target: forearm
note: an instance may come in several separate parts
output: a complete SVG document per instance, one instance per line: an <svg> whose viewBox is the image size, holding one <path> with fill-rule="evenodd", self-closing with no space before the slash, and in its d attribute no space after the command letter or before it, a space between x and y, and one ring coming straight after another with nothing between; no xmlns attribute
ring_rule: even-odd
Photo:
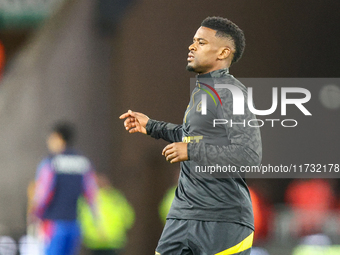
<svg viewBox="0 0 340 255"><path fill-rule="evenodd" d="M181 142L182 140L182 125L178 125L161 121L157 121L155 120L149 119L146 126L147 134L156 139L162 138L164 140L172 143L175 142Z"/></svg>
<svg viewBox="0 0 340 255"><path fill-rule="evenodd" d="M215 165L217 164L223 166L230 165L238 167L242 166L251 165L259 165L261 161L262 157L262 151L260 145L255 148L251 148L248 146L237 144L233 144L225 146L221 146L208 144L202 142L200 143L188 143L188 151L189 159L201 165Z"/></svg>

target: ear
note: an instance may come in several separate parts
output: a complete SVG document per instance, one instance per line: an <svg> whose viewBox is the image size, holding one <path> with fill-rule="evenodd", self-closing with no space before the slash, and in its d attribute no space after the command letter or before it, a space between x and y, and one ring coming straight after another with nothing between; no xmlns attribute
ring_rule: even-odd
<svg viewBox="0 0 340 255"><path fill-rule="evenodd" d="M218 54L218 58L219 60L223 60L227 58L231 55L231 49L228 47L223 47L221 50L219 56Z"/></svg>

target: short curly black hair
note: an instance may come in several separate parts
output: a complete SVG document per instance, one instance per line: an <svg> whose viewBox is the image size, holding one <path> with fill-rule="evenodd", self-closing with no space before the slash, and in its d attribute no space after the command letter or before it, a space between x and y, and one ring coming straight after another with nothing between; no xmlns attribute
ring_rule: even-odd
<svg viewBox="0 0 340 255"><path fill-rule="evenodd" d="M234 56L231 63L232 64L236 62L241 58L244 51L245 45L245 39L243 31L235 24L231 21L226 18L218 17L213 16L215 17L208 17L202 21L201 26L209 28L217 31L215 36L222 37L226 37L233 41L233 42L235 46L235 51Z"/></svg>
<svg viewBox="0 0 340 255"><path fill-rule="evenodd" d="M67 145L71 145L74 143L76 130L75 131L75 126L71 123L67 121L60 121L56 123L55 123L52 128L52 132L59 134L66 143Z"/></svg>

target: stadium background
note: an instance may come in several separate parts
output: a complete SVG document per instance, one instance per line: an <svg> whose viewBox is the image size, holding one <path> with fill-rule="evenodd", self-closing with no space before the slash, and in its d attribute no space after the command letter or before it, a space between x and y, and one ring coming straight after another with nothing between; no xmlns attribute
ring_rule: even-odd
<svg viewBox="0 0 340 255"><path fill-rule="evenodd" d="M97 170L108 174L115 186L123 191L136 210L136 223L129 235L129 244L125 254L152 254L162 229L162 223L158 216L158 205L167 188L171 186L179 165L169 165L160 154L166 142L156 141L142 135L127 135L118 116L128 109L140 111L155 119L180 123L189 99L189 79L194 75L185 70L188 47L197 28L204 17L213 15L227 17L244 29L247 44L243 59L230 69L236 78L276 78L280 77L309 78L339 77L340 36L339 2L330 0L320 1L254 1L234 0L194 1L149 1L71 0L61 2L48 18L31 23L27 20L12 27L6 20L3 9L0 13L1 21L0 40L5 47L6 62L0 86L0 234L17 238L25 232L26 194L27 185L34 177L36 165L46 153L45 138L51 124L58 119L69 119L77 124L79 131L77 146L93 160ZM303 163L339 163L339 109L326 109L318 99L319 87L311 87L312 99L308 106L314 117L301 118L303 128L297 128L292 131L262 127L264 163L281 164L285 162L296 162L303 159ZM284 194L290 179L253 179L248 182L259 188L269 202L277 208L282 208ZM273 227L271 237L263 245L277 254L288 254L296 243L294 240L282 241ZM339 199L339 183L337 179L331 181L335 197ZM257 94L257 102L268 101L267 92ZM339 96L333 94L336 105Z"/></svg>

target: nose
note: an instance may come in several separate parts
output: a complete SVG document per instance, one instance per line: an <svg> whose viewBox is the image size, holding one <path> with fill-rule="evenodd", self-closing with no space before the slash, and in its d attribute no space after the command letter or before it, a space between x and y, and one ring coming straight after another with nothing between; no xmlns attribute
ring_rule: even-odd
<svg viewBox="0 0 340 255"><path fill-rule="evenodd" d="M196 49L195 43L192 43L189 47L190 52L191 51L195 51Z"/></svg>

